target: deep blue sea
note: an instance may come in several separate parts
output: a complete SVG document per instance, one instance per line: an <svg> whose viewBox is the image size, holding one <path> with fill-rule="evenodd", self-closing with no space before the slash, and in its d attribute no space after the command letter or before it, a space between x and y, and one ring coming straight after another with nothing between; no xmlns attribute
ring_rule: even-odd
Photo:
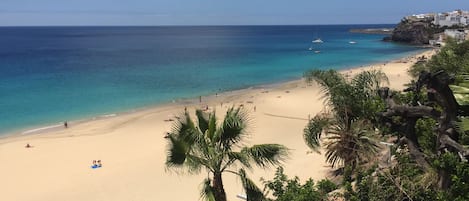
<svg viewBox="0 0 469 201"><path fill-rule="evenodd" d="M67 120L85 119L101 115L125 111L171 101L175 99L190 98L213 93L264 84L268 84L300 78L305 70L316 68L331 68L338 69L390 60L410 54L420 50L420 48L381 42L383 35L373 35L350 33L349 28L389 27L394 25L322 25L320 26L218 26L120 27L0 27L0 133L9 133L58 123ZM321 38L325 43L311 43L315 38ZM351 45L349 41L357 41Z"/></svg>

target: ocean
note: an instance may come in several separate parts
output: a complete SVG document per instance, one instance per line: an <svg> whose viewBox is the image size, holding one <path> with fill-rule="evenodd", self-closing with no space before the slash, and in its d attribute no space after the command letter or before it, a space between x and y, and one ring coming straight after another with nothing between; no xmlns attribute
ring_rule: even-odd
<svg viewBox="0 0 469 201"><path fill-rule="evenodd" d="M390 27L394 25L312 25L310 26L172 26L150 27L0 27L0 134L4 134L57 124L61 122L90 118L102 115L117 113L164 103L179 99L189 98L260 85L276 83L300 78L306 70L317 68L324 69L340 69L391 60L421 51L421 48L384 42L380 41L384 35L373 35L348 32L352 28ZM317 38L321 38L324 43L311 43Z"/></svg>

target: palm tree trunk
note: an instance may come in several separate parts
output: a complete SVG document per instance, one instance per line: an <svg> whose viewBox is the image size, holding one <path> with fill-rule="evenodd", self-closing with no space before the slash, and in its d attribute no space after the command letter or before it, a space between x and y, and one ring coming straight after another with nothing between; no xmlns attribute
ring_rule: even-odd
<svg viewBox="0 0 469 201"><path fill-rule="evenodd" d="M213 184L215 200L218 201L227 201L222 179L222 174L220 173L214 173L214 180Z"/></svg>

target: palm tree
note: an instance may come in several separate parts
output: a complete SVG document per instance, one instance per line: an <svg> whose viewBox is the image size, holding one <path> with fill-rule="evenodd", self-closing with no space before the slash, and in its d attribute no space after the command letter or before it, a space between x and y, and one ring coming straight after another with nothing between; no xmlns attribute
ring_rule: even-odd
<svg viewBox="0 0 469 201"><path fill-rule="evenodd" d="M278 165L285 159L288 151L286 147L278 144L266 144L256 145L249 147L242 146L243 139L248 136L247 127L248 126L247 115L239 108L230 108L226 113L224 120L218 126L215 112L207 113L196 109L197 125L191 118L187 112L174 124L172 132L168 134L169 143L169 147L166 164L168 168L182 168L186 170L190 173L200 173L203 169L207 171L208 175L203 184L203 188L201 194L205 200L216 201L226 201L226 196L223 184L222 177L222 173L233 173L240 177L248 198L248 200L263 200L263 195L260 189L247 177L244 168L237 171L230 169L237 164L249 169L252 163L264 168L270 165Z"/></svg>
<svg viewBox="0 0 469 201"><path fill-rule="evenodd" d="M325 120L320 120L315 117L305 130L305 139L307 135L314 135L312 130L317 129L325 130L326 137L324 142L326 161L334 166L340 163L343 163L345 167L349 167L353 170L361 162L371 158L377 151L378 146L372 138L373 133L368 124L362 120L352 122L350 128L346 128L345 124L332 119L325 126L320 128L315 125L313 121L323 121ZM310 143L309 145L315 148L318 146Z"/></svg>
<svg viewBox="0 0 469 201"><path fill-rule="evenodd" d="M383 81L387 82L387 77L380 71L365 71L357 75L349 81L341 74L333 70L326 71L320 70L313 70L304 74L307 81L316 81L321 87L325 101L331 110L331 114L326 116L322 115L318 115L311 119L304 130L304 138L307 145L316 152L320 146L320 140L324 132L326 137L324 145L326 149L326 160L334 166L341 163L346 167L354 169L359 163L368 159L376 153L378 146L375 141L371 138L374 132L370 125L370 120L383 104L376 96L378 89Z"/></svg>

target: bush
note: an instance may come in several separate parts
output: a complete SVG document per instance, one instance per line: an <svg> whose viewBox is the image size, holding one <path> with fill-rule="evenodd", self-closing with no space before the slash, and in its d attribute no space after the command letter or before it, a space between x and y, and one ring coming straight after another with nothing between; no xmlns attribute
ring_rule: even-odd
<svg viewBox="0 0 469 201"><path fill-rule="evenodd" d="M308 180L303 184L301 184L299 178L297 177L290 179L284 173L282 167L278 167L273 180L265 181L264 180L265 188L269 193L270 191L275 198L274 201L312 201L327 200L328 193L338 188L333 182L327 180L321 180L315 187L313 179Z"/></svg>

